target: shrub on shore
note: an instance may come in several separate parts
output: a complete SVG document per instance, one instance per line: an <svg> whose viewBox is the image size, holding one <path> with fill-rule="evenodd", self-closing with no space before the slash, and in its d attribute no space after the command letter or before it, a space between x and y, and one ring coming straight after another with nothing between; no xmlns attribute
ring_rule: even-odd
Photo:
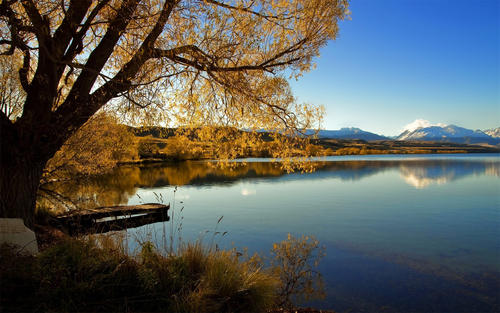
<svg viewBox="0 0 500 313"><path fill-rule="evenodd" d="M206 249L200 244L190 244L180 249L177 255L164 256L157 252L150 242L143 244L141 253L133 258L117 247L99 245L90 240L67 239L34 256L19 254L16 248L3 245L0 250L1 312L161 312L261 312L274 306L277 278L265 271L251 259L243 260L237 256L235 251L219 251Z"/></svg>
<svg viewBox="0 0 500 313"><path fill-rule="evenodd" d="M315 270L321 259L325 254L325 248L320 246L318 240L314 237L307 236L295 237L288 233L287 239L279 243L275 243L271 251L271 262L273 273L279 278L281 283L278 288L278 303L279 307L292 311L296 308L297 304L310 300L319 299L324 299L326 295L323 281L321 273Z"/></svg>
<svg viewBox="0 0 500 313"><path fill-rule="evenodd" d="M64 238L35 256L26 255L17 247L2 245L0 249L0 312L226 312L269 312L280 308L290 310L294 308L295 300L321 297L323 291L320 276L313 269L324 253L314 238L303 236L297 239L289 234L288 239L274 245L269 268L264 269L261 257L238 253L236 249L222 250L204 247L201 243L180 243L175 253L161 254L150 241L141 242L139 253L131 255L123 245L123 238L117 240L107 236L79 238Z"/></svg>

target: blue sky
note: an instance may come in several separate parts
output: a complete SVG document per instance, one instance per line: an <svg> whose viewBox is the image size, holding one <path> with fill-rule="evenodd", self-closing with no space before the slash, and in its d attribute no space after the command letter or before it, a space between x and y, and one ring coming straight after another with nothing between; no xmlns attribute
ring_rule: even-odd
<svg viewBox="0 0 500 313"><path fill-rule="evenodd" d="M323 128L332 129L351 126L386 135L397 135L405 125L417 119L424 119L436 123L454 124L473 129L500 127L500 85L499 80L500 60L500 0L351 0L352 20L341 22L339 38L321 50L321 57L317 60L317 69L306 74L297 81L291 81L292 88L299 102L304 102L324 105L327 113Z"/></svg>

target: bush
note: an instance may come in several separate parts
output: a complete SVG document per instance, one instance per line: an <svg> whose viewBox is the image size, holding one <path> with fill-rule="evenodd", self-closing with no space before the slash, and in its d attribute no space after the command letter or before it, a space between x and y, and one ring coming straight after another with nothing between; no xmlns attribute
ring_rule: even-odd
<svg viewBox="0 0 500 313"><path fill-rule="evenodd" d="M296 238L288 233L288 239L273 245L271 262L274 272L280 279L281 283L278 290L279 300L279 306L288 309L293 308L304 300L323 299L325 296L324 286L321 274L314 269L325 254L325 248L319 246L319 241L313 237L303 236Z"/></svg>
<svg viewBox="0 0 500 313"><path fill-rule="evenodd" d="M104 249L98 246L92 241L67 239L41 253L37 258L40 269L40 287L37 296L45 310L68 311L67 312L125 310L128 306L129 298L133 298L142 293L138 285L138 266L133 260L116 250Z"/></svg>
<svg viewBox="0 0 500 313"><path fill-rule="evenodd" d="M314 270L324 253L317 240L304 236L298 238L288 235L288 239L273 245L270 270L264 270L261 259L258 255L250 256L231 250L222 251L204 247L199 242L192 244L181 244L177 253L163 256L149 240L141 244L141 251L135 256L128 255L118 240L105 236L97 240L90 237L83 239L64 239L36 256L22 255L15 247L3 245L0 249L0 312L181 312L263 312L277 307L290 309L302 300L322 297L324 293L320 274Z"/></svg>
<svg viewBox="0 0 500 313"><path fill-rule="evenodd" d="M240 260L235 251L209 251L206 255L204 262L205 269L203 273L200 277L199 283L195 291L188 297L190 305L190 312L198 312L202 308L209 309L213 312L262 312L270 308L274 304L278 282L274 277L262 270L261 264L255 264L254 259L250 259L245 261ZM189 260L191 256L198 254L193 252L181 256L186 258L184 262L194 264ZM195 245L187 248L187 251L194 249L198 250L202 249L200 245Z"/></svg>
<svg viewBox="0 0 500 313"><path fill-rule="evenodd" d="M39 284L39 280L38 276L40 271L35 257L25 254L19 253L18 247L11 246L4 244L0 246L0 312L6 312L15 311L24 312L31 311L36 305L36 299L35 295L38 289Z"/></svg>
<svg viewBox="0 0 500 313"><path fill-rule="evenodd" d="M53 311L62 312L158 312L162 311L183 312L259 312L271 308L275 302L277 279L254 264L253 260L240 260L234 251L218 251L205 249L199 244L185 245L177 255L165 256L160 255L149 241L144 243L138 256L134 258L125 254L121 249L109 247L109 242L104 247L91 240L67 239L46 250L35 257L16 254L16 249L2 245L0 258L1 280L1 312Z"/></svg>

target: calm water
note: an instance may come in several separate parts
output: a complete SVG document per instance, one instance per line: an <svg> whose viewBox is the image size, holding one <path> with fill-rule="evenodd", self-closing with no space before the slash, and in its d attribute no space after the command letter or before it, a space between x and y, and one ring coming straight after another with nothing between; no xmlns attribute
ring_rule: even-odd
<svg viewBox="0 0 500 313"><path fill-rule="evenodd" d="M288 233L314 235L326 246L326 255L319 266L327 286L327 299L312 305L337 311L370 312L499 312L500 307L500 155L477 155L375 156L337 157L325 158L315 173L284 173L276 164L258 158L233 163L231 168L219 169L210 162L192 162L120 168L112 174L74 184L52 185L54 189L90 207L115 204L133 204L158 201L158 197L175 205L175 221L182 216L182 237L191 240L202 238L209 242L212 235L205 230L213 231L219 218L224 217L216 230L229 233L223 237L217 236L214 242L223 247L248 247L250 251L267 253L275 242L285 239ZM161 233L165 225L158 223L129 231L136 236L146 233ZM178 186L174 201L174 186Z"/></svg>

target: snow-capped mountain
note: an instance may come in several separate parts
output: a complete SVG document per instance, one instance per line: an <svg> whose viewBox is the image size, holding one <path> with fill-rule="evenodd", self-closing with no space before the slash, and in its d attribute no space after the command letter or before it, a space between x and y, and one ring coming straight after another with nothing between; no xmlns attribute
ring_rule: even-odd
<svg viewBox="0 0 500 313"><path fill-rule="evenodd" d="M480 130L474 130L468 129L454 125L449 125L445 126L436 126L422 127L412 130L410 129L406 130L397 137L396 140L423 141L435 141L450 142L472 144L481 143L496 144L500 143L500 138L494 138L485 133Z"/></svg>
<svg viewBox="0 0 500 313"><path fill-rule="evenodd" d="M496 128L484 130L484 134L485 133L490 136L494 138L500 138L500 127L499 127L497 128Z"/></svg>
<svg viewBox="0 0 500 313"><path fill-rule="evenodd" d="M317 137L324 139L359 139L368 141L379 140L388 140L389 138L365 131L358 128L351 127L349 128L342 128L339 130L320 130Z"/></svg>
<svg viewBox="0 0 500 313"><path fill-rule="evenodd" d="M405 131L412 131L416 130L420 128L425 128L433 126L439 126L444 127L448 125L441 123L434 124L427 120L421 119L417 119L411 123L407 124L403 129L403 133Z"/></svg>

